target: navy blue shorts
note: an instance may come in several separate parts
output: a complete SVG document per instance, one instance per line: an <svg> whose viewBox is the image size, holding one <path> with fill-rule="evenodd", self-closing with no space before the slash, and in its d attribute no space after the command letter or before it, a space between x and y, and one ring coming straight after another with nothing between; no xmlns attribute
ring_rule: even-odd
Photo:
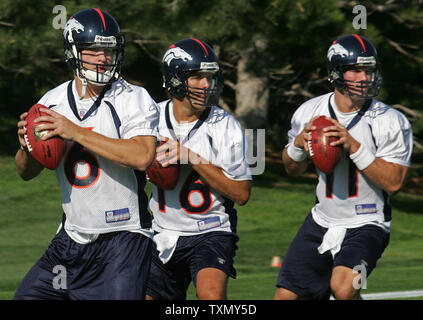
<svg viewBox="0 0 423 320"><path fill-rule="evenodd" d="M354 267L362 265L366 267L366 275L369 276L371 272L375 267L378 260L389 243L390 234L386 232L380 227L373 225L365 225L361 227L351 229L347 229L340 251L333 258L330 250L320 255L317 249L320 245L327 230L316 223L310 213L305 220L291 244L283 260L277 283L277 287L285 288L295 293L301 297L318 300L323 299L329 299L331 294L330 283L333 268L337 266L344 266L354 269Z"/></svg>
<svg viewBox="0 0 423 320"><path fill-rule="evenodd" d="M134 300L145 299L146 284L151 262L151 256L152 240L141 234L125 231L108 233L100 235L97 240L92 243L83 245L72 240L62 228L54 238L44 254L29 271L22 281L15 294L14 299L21 300L33 299L38 300L77 300L81 299L88 300L112 300L119 299Z"/></svg>
<svg viewBox="0 0 423 320"><path fill-rule="evenodd" d="M208 268L216 268L221 270L232 278L236 278L236 272L233 266L238 238L235 234L227 232L207 232L209 233L191 236L183 236L179 237L175 250L170 260L165 264L159 259L157 250L154 245L151 268L147 288L147 294L156 300L186 300L186 292L191 281L196 285L196 275L201 269Z"/></svg>

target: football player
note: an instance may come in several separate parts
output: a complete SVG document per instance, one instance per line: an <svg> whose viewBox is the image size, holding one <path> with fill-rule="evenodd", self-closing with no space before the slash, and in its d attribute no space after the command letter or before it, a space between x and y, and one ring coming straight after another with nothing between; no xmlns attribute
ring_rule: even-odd
<svg viewBox="0 0 423 320"><path fill-rule="evenodd" d="M164 84L171 99L159 103L160 110L159 133L164 143L156 149L158 161L165 167L177 164L181 166L177 185L171 190L167 190L158 185L153 186L150 208L153 213L153 223L155 248L148 282L147 299L181 300L185 299L188 286L193 281L199 299L226 299L226 292L228 276L235 278L236 274L233 264L238 239L236 232L237 215L233 204L245 205L249 199L251 174L245 157L246 145L242 128L237 120L217 105L222 89L222 79L216 55L208 44L197 39L183 39L170 46L164 55L162 64Z"/></svg>
<svg viewBox="0 0 423 320"><path fill-rule="evenodd" d="M412 153L413 137L410 123L402 113L375 99L379 92L382 80L379 62L376 50L372 43L362 36L352 34L343 36L332 43L327 53L329 80L334 87L333 92L311 99L300 106L293 115L288 135L289 141L282 154L283 163L288 174L297 175L305 172L308 162L308 142L313 129L312 120L321 114L331 119L332 125L324 129L325 135L340 138L331 145L343 147L343 156L331 174L325 174L317 169L318 183L316 190L316 202L288 249L279 274L275 299L329 299L331 291L336 299L361 299L360 291L388 244L392 217L389 196L399 191L404 181Z"/></svg>
<svg viewBox="0 0 423 320"><path fill-rule="evenodd" d="M124 41L117 22L111 15L98 9L88 9L77 12L68 20L63 32L65 58L74 73L74 78L47 92L38 103L45 106L44 115L34 121L48 122L37 126L37 130L51 130L43 139L58 135L66 140L67 151L56 171L57 179L62 192L63 220L56 235L45 253L24 278L15 294L14 299L144 299L146 279L151 261L152 229L144 188L146 180L144 171L154 159L157 133L158 115L156 104L144 88L127 83L120 74L124 53ZM21 146L16 155L17 171L23 179L28 180L37 176L44 169L28 152L24 138L27 113L23 113L18 124L18 135ZM56 281L58 276L67 281ZM61 272L60 276L56 271L59 265Z"/></svg>

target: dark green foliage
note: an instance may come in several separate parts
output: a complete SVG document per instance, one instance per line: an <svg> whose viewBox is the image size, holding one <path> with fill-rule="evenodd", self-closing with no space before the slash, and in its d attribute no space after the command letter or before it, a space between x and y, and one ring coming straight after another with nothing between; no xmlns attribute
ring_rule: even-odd
<svg viewBox="0 0 423 320"><path fill-rule="evenodd" d="M324 93L331 89L326 80L325 56L329 44L340 35L355 32L367 37L377 46L383 65L384 86L379 99L389 104L400 104L418 111L423 110L423 99L421 83L423 68L423 9L419 1L361 1L367 10L367 30L355 30L352 23L356 15L352 12L355 2L338 0L234 0L230 1L154 0L52 1L44 0L35 2L27 0L1 0L0 5L0 129L5 142L0 145L0 154L12 154L16 148L16 123L20 114L31 106L48 90L71 77L71 73L63 61L62 29L53 29L52 22L56 15L52 11L55 5L63 5L67 10L67 18L78 10L90 7L98 7L112 14L119 22L126 41L126 60L123 73L129 81L145 86L156 100L163 100L165 96L162 86L160 66L163 53L172 42L187 37L197 37L214 46L222 65L227 86L224 91L224 101L231 110L236 110L234 86L237 82L237 62L242 51L250 51L249 70L254 74L266 77L270 90L267 126L267 141L281 147L285 142L290 117L299 104L313 96ZM413 119L414 132L419 141L423 141L422 117Z"/></svg>

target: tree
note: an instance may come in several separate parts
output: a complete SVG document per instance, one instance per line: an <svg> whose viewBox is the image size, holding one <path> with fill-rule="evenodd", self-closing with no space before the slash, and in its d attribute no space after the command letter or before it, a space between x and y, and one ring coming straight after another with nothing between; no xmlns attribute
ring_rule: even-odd
<svg viewBox="0 0 423 320"><path fill-rule="evenodd" d="M196 36L210 42L217 50L224 71L226 88L233 92L225 91L222 104L227 110L231 110L247 128L262 128L267 126L269 106L272 102L271 96L282 90L282 95L288 93L286 87L281 85L289 84L296 89L295 83L291 80L302 81L311 77L322 57L322 43L326 43L342 29L342 16L334 0L318 1L274 0L243 0L199 2L179 0L174 11L174 19L188 21L177 32L178 37Z"/></svg>
<svg viewBox="0 0 423 320"><path fill-rule="evenodd" d="M286 140L286 133L292 113L304 101L329 90L325 61L327 49L330 43L340 35L354 32L368 37L377 47L382 60L384 81L381 99L392 105L403 106L402 110L411 110L417 112L415 116L409 115L414 127L417 143L423 144L423 121L420 115L423 108L423 101L421 88L423 52L422 24L423 13L421 0L358 1L338 0L230 0L199 1L193 0L125 0L117 1L109 0L84 2L69 0L59 2L67 9L67 17L81 9L89 7L98 7L112 14L118 20L126 41L126 58L123 74L130 81L145 86L158 101L166 98L161 79L161 60L164 52L171 43L184 38L197 37L213 46L220 60L226 84L220 104L240 119L246 128L266 128L268 141L281 148ZM46 0L39 0L36 8L31 0L2 0L0 7L0 129L7 142L1 146L0 152L12 152L17 148L16 133L16 122L19 114L26 110L48 90L69 78L71 73L63 61L62 30L53 28L53 21L57 14L52 12L56 3ZM367 29L356 30L353 26L354 15L353 10L359 3L367 9Z"/></svg>

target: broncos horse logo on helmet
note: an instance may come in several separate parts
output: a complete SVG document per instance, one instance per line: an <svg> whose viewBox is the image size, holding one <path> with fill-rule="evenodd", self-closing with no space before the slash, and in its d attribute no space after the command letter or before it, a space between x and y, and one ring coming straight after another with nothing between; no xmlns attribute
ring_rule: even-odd
<svg viewBox="0 0 423 320"><path fill-rule="evenodd" d="M79 11L70 18L67 22L64 29L64 44L65 60L80 79L97 85L105 85L117 80L120 76L121 67L123 63L124 47L124 40L117 22L111 15L98 9L94 8ZM106 49L112 51L112 63L99 65L95 63L95 70L90 70L83 68L83 63L90 64L82 60L82 49Z"/></svg>
<svg viewBox="0 0 423 320"><path fill-rule="evenodd" d="M382 78L376 49L370 41L363 37L356 34L342 36L334 41L329 48L327 53L328 77L329 82L333 84L336 89L356 97L363 98L370 98L378 95L382 82ZM347 69L354 67L366 67L370 75L370 81L353 81L345 80L344 74Z"/></svg>
<svg viewBox="0 0 423 320"><path fill-rule="evenodd" d="M327 57L330 61L334 55L341 55L341 57L347 57L349 53L343 46L338 43L333 43L335 44L332 44L328 51Z"/></svg>
<svg viewBox="0 0 423 320"><path fill-rule="evenodd" d="M192 104L209 107L217 104L223 89L223 84L220 70L217 58L211 47L204 42L194 38L181 40L170 46L164 55L162 64L163 78L164 81L163 85L172 97L182 100L187 97ZM202 89L188 86L187 79L192 75L199 72L211 74L211 82L210 87L206 89Z"/></svg>
<svg viewBox="0 0 423 320"><path fill-rule="evenodd" d="M63 34L65 38L68 33L69 32L76 31L76 33L81 33L79 32L84 31L84 26L78 22L75 18L71 17L67 22L64 28L64 32Z"/></svg>
<svg viewBox="0 0 423 320"><path fill-rule="evenodd" d="M192 60L192 56L190 55L182 49L178 47L172 47L168 49L163 59L163 61L170 65L170 64L173 59L181 59L185 61L189 61Z"/></svg>

